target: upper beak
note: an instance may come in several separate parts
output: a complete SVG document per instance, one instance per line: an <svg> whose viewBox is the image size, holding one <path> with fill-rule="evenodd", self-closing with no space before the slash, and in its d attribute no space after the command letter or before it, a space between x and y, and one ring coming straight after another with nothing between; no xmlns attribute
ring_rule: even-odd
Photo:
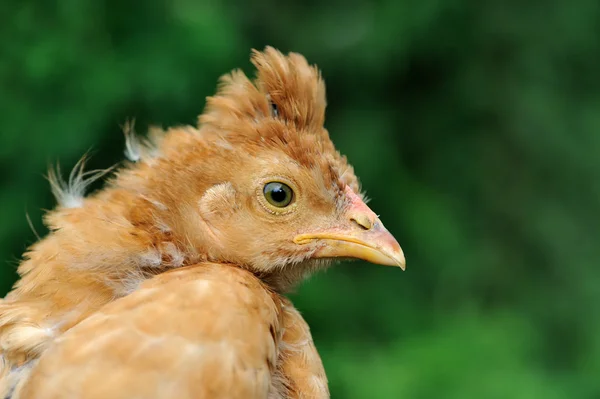
<svg viewBox="0 0 600 399"><path fill-rule="evenodd" d="M392 266L398 266L405 271L405 259L402 249L394 237L383 225L377 216L348 186L345 193L350 200L350 205L347 210L345 220L340 227L312 233L299 234L294 238L294 242L301 245L316 241L323 244L313 256L317 258L354 258L364 260L376 264Z"/></svg>

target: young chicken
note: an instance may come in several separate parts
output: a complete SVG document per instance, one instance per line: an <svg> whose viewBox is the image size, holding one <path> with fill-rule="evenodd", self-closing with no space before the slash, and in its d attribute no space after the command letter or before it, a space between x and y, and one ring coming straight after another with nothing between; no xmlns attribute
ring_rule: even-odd
<svg viewBox="0 0 600 399"><path fill-rule="evenodd" d="M197 127L179 127L163 132L154 129L144 141L127 133L127 152L133 163L119 170L104 189L84 199L81 195L87 183L102 173L83 173L81 164L67 185L55 176L51 181L60 206L45 217L50 234L30 248L18 270L21 278L0 305L0 336L6 393L21 398L127 398L132 397L155 398L267 398L328 397L327 382L306 322L283 295L312 272L326 267L337 258L356 258L379 264L404 267L404 255L396 240L364 202L354 170L336 150L324 126L325 90L319 71L298 54L285 56L269 46L264 52L253 52L252 61L259 71L254 83L239 70L223 77L217 94L209 99Z"/></svg>

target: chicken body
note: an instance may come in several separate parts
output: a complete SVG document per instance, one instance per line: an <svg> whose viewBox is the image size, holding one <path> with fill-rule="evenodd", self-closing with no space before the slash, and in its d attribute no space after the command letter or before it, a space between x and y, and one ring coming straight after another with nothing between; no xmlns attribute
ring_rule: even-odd
<svg viewBox="0 0 600 399"><path fill-rule="evenodd" d="M210 98L197 126L152 131L147 140L127 134L127 152L132 163L120 169L103 190L83 199L82 192L89 180L100 176L77 169L67 185L56 179L51 180L60 206L45 216L51 234L30 248L18 270L21 278L0 305L0 344L4 366L0 385L20 398L63 397L71 393L77 398L116 397L164 398L171 397L229 398L328 397L327 382L307 324L283 295L310 274L329 265L335 258L357 258L380 264L404 266L404 258L398 243L364 202L354 170L335 149L323 125L325 105L324 85L317 70L298 54L284 55L269 47L263 52L255 52L252 59L259 72L255 83L237 70L222 78L218 94Z"/></svg>
<svg viewBox="0 0 600 399"><path fill-rule="evenodd" d="M59 337L42 356L14 392L14 399L105 398L183 398L328 398L326 377L306 324L292 306L282 297L268 288L252 274L237 267L205 263L169 271L145 282L133 293L110 303Z"/></svg>

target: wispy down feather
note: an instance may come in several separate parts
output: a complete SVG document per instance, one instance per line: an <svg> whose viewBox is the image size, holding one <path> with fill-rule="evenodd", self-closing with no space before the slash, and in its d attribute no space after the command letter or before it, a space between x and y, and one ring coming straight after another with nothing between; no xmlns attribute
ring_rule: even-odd
<svg viewBox="0 0 600 399"><path fill-rule="evenodd" d="M68 181L63 179L59 164L54 167L49 168L47 178L50 184L52 192L57 201L59 206L65 208L76 208L82 206L86 190L91 184L111 171L113 167L98 170L84 171L86 161L88 157L85 154L76 164L69 175Z"/></svg>
<svg viewBox="0 0 600 399"><path fill-rule="evenodd" d="M158 148L164 132L158 128L152 128L149 130L148 137L142 137L135 132L135 120L129 120L122 127L125 138L125 150L124 152L127 159L132 162L138 162L147 159L156 157L159 152Z"/></svg>

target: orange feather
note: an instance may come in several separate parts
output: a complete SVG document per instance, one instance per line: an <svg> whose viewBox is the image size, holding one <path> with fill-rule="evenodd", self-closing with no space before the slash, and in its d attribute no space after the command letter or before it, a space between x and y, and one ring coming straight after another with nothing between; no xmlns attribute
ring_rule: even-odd
<svg viewBox="0 0 600 399"><path fill-rule="evenodd" d="M14 398L61 397L67 391L80 398L118 397L272 398L329 397L326 376L306 323L284 294L310 274L329 265L335 258L355 258L404 268L404 256L398 243L364 202L354 170L334 146L324 125L325 88L319 72L298 54L283 55L273 48L251 55L259 74L254 82L237 70L222 78L218 93L209 99L197 127L177 127L164 132L154 128L144 140L135 136L130 126L126 129L127 153L132 162L119 169L103 190L83 198L86 183L105 172L84 172L82 162L65 184L57 174L50 177L59 206L44 217L51 233L28 250L19 268L20 280L0 304L0 343L3 365L0 389Z"/></svg>

